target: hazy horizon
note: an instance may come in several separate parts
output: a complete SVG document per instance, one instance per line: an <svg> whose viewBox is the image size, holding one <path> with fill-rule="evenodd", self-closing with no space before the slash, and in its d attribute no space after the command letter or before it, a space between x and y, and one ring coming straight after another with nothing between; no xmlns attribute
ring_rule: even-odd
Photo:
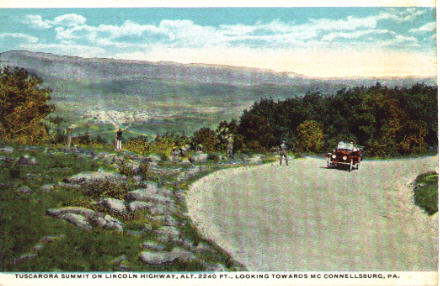
<svg viewBox="0 0 440 286"><path fill-rule="evenodd" d="M156 62L167 61L185 64L206 64L256 68L298 74L310 77L326 78L385 77L436 77L436 39L435 8L358 8L148 8L98 9L0 9L2 25L7 32L0 32L0 52L12 50L25 50L91 58L110 58Z"/></svg>

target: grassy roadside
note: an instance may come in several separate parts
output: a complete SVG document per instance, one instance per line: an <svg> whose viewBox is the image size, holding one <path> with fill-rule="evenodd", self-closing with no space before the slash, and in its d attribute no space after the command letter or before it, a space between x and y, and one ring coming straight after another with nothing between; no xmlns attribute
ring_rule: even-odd
<svg viewBox="0 0 440 286"><path fill-rule="evenodd" d="M160 227L147 216L138 213L129 218L115 216L122 221L127 231L122 234L98 228L89 231L81 230L62 220L46 216L45 211L50 208L57 208L65 206L81 206L100 211L94 204L96 198L83 190L75 190L56 185L52 191L42 191L41 186L56 183L65 178L84 171L96 171L100 169L118 172L114 166L104 161L91 158L81 154L60 152L53 148L43 151L44 147L26 149L22 146L12 145L14 153L0 153L0 158L17 158L24 154L34 157L38 161L38 165L19 165L10 160L0 160L0 197L1 201L0 214L1 227L0 232L1 257L0 266L1 271L121 271L120 264L113 261L124 256L124 267L131 271L200 271L204 269L203 265L196 261L177 261L160 265L146 265L137 258L143 241L156 239L155 234L150 232L134 235L130 230L135 231L147 224L151 225L154 229ZM216 245L202 239L187 216L179 216L174 218L183 223L180 229L185 238L189 239L196 245L202 242L210 246L210 250L199 254L205 263L221 264L233 271L238 265ZM176 175L162 176L161 186L171 189L185 189L195 178L184 179L176 185ZM209 161L197 177L227 167ZM129 177L122 191L126 193L139 187ZM42 239L48 236L64 236L49 243L41 243ZM30 194L19 194L16 189L26 185L31 190ZM165 163L160 166L165 171L178 166ZM20 260L23 255L28 255L29 259ZM171 249L174 245L168 244L165 249Z"/></svg>
<svg viewBox="0 0 440 286"><path fill-rule="evenodd" d="M438 210L438 174L434 172L430 172L428 173L422 174L417 177L415 181L414 194L416 204L423 209L430 215L435 214Z"/></svg>

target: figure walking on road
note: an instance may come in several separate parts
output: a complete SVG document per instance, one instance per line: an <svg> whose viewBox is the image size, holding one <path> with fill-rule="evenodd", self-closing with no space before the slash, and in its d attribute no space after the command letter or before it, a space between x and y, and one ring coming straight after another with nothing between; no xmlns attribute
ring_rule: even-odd
<svg viewBox="0 0 440 286"><path fill-rule="evenodd" d="M116 133L116 151L118 151L122 150L122 130L119 128Z"/></svg>
<svg viewBox="0 0 440 286"><path fill-rule="evenodd" d="M287 166L288 166L287 149L287 145L286 145L284 140L283 140L280 146L280 165L282 165L282 163L283 157L284 157L286 165Z"/></svg>

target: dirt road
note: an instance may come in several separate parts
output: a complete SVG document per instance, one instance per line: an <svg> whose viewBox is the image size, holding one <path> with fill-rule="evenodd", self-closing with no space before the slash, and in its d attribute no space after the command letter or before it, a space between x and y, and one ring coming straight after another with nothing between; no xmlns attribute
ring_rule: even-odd
<svg viewBox="0 0 440 286"><path fill-rule="evenodd" d="M376 270L437 270L438 236L437 214L430 217L414 204L412 191L409 185L418 174L437 169L438 156L421 158L380 161L362 161L360 170L348 171L323 168L326 160L314 158L291 160L288 167L275 164L218 171L193 183L187 195L188 213L203 236L215 242L251 271Z"/></svg>

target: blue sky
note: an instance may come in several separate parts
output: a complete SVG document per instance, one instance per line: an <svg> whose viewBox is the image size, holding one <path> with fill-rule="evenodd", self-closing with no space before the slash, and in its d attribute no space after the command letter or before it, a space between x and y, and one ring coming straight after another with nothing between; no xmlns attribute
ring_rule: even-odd
<svg viewBox="0 0 440 286"><path fill-rule="evenodd" d="M159 61L175 61L183 63L205 63L256 67L323 77L434 75L436 62L435 8L178 8L131 8L89 9L0 9L0 52L18 49L88 57L99 57Z"/></svg>

